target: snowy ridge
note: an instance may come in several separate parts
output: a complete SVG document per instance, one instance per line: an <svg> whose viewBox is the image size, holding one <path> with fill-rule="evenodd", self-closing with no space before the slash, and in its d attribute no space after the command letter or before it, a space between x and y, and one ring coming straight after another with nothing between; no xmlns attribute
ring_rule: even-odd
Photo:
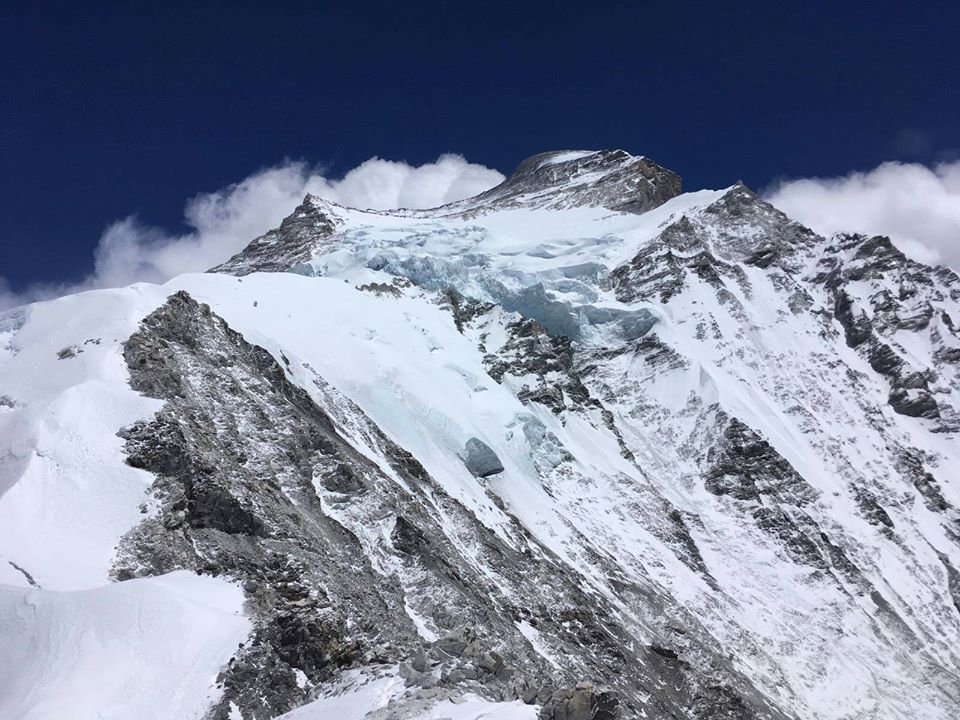
<svg viewBox="0 0 960 720"><path fill-rule="evenodd" d="M283 224L210 273L30 306L0 322L0 552L3 608L52 589L112 594L194 570L221 593L243 588L249 635L238 651L211 630L202 651L221 672L215 690L189 690L210 718L319 717L331 712L391 717L679 718L953 718L960 693L960 456L960 278L906 258L884 238L818 237L742 186L679 195L679 178L648 160L618 150L534 155L497 189L433 211L363 212L309 196ZM28 708L22 676L0 672L17 708Z"/></svg>
<svg viewBox="0 0 960 720"><path fill-rule="evenodd" d="M3 633L0 660L5 669L0 686L0 717L26 719L56 717L139 718L202 717L220 694L216 681L224 662L249 635L251 626L241 612L243 599L241 589L209 577L177 572L161 576L75 592L55 592L36 589L4 588L0 595L0 627Z"/></svg>

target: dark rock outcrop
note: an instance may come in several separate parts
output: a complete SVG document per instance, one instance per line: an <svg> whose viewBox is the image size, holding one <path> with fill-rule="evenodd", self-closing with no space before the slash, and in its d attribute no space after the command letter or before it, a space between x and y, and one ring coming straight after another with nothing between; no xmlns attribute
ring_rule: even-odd
<svg viewBox="0 0 960 720"><path fill-rule="evenodd" d="M622 150L603 150L595 152L565 151L541 153L524 160L503 183L469 200L458 204L472 209L490 207L535 207L564 208L585 206L602 207L623 212L644 213L681 193L681 181L679 176L644 157L635 157Z"/></svg>
<svg viewBox="0 0 960 720"><path fill-rule="evenodd" d="M308 260L320 243L331 238L340 223L335 211L335 203L307 195L304 200L291 215L284 219L279 227L253 240L241 251L222 264L212 267L209 271L242 276L254 272L282 272L297 268Z"/></svg>

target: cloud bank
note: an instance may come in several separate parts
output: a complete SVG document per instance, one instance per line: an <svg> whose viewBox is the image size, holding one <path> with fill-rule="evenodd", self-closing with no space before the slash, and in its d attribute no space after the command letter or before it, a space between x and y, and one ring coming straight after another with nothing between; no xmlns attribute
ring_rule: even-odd
<svg viewBox="0 0 960 720"><path fill-rule="evenodd" d="M260 171L221 190L196 196L187 201L183 217L190 231L180 235L140 223L133 215L108 225L95 249L93 274L76 284L37 284L19 293L12 292L4 278L0 277L0 309L68 293L97 288L124 286L137 281L163 282L181 273L203 271L229 258L257 236L278 225L309 192L351 207L381 209L434 207L478 194L505 179L497 170L467 162L461 155L445 154L435 162L417 166L373 157L335 180L303 162L287 162Z"/></svg>
<svg viewBox="0 0 960 720"><path fill-rule="evenodd" d="M929 166L913 163L887 162L868 172L856 172L842 177L798 179L780 183L765 194L765 198L788 215L823 235L846 231L889 236L907 255L927 264L944 264L960 270L960 161Z"/></svg>

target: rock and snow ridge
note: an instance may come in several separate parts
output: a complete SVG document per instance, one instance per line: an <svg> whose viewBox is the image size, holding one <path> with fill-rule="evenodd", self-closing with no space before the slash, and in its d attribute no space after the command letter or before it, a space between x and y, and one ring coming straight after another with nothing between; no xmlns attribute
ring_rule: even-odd
<svg viewBox="0 0 960 720"><path fill-rule="evenodd" d="M682 194L676 174L622 151L571 151L533 156L500 186L471 199L428 211L362 211L309 196L284 222L209 274L69 296L0 316L0 718L98 717L295 718L346 717L401 718L953 718L960 699L960 372L960 280L952 271L914 263L884 238L816 236L742 186Z"/></svg>

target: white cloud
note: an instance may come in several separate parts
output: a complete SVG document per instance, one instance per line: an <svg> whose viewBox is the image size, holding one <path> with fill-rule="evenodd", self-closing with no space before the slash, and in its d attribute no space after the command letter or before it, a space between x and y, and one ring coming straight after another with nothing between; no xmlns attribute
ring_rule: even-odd
<svg viewBox="0 0 960 720"><path fill-rule="evenodd" d="M914 163L887 162L868 172L856 172L842 177L801 179L782 182L765 194L765 198L788 215L824 235L845 231L887 235L909 256L929 264L941 263L960 270L960 160L929 167Z"/></svg>
<svg viewBox="0 0 960 720"><path fill-rule="evenodd" d="M442 155L435 163L414 167L402 163L373 158L347 173L342 180L330 182L318 177L316 185L310 184L310 191L344 205L363 208L386 209L402 207L411 208L430 208L473 196L500 183L505 178L501 173L481 165L468 163L459 155Z"/></svg>
<svg viewBox="0 0 960 720"><path fill-rule="evenodd" d="M501 182L505 177L497 171L465 160L461 155L446 154L434 162L419 166L373 158L351 170L341 179L331 179L302 162L287 162L261 171L216 192L200 194L187 201L183 217L191 232L182 235L172 234L160 228L144 225L132 216L112 223L102 234L94 254L94 272L80 283L34 285L19 293L11 292L6 281L0 276L0 309L31 301L94 288L123 286L138 281L162 282L180 273L203 271L241 250L250 240L278 225L308 193L324 197L346 206L380 209L433 207L475 195Z"/></svg>

